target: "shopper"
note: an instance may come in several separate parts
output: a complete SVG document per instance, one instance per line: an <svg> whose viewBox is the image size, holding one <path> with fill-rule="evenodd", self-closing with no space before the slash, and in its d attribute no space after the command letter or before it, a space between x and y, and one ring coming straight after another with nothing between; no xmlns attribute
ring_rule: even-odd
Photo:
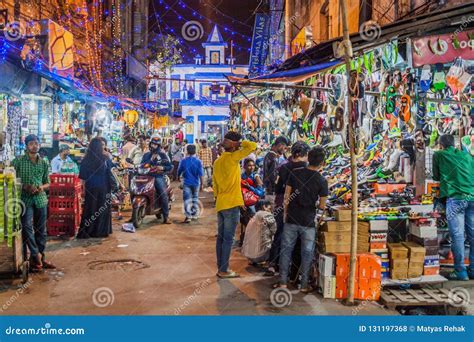
<svg viewBox="0 0 474 342"><path fill-rule="evenodd" d="M433 179L440 182L440 197L446 199L446 217L448 222L448 226L452 241L451 247L454 257L454 270L448 277L453 280L463 280L474 279L474 159L469 153L455 148L454 137L451 135L442 135L439 142L441 150L434 153L433 158ZM469 270L467 270L464 264L465 252L465 233L467 237L470 247L469 259L470 263Z"/></svg>
<svg viewBox="0 0 474 342"><path fill-rule="evenodd" d="M265 198L265 190L263 187L263 183L259 175L255 171L255 163L252 159L246 158L244 161L244 171L241 175L241 183L242 187L250 191L257 196L259 200ZM250 210L252 216L255 214L256 210L254 206L250 206L246 209Z"/></svg>
<svg viewBox="0 0 474 342"><path fill-rule="evenodd" d="M268 260L272 243L273 237L276 231L276 223L272 213L272 206L269 200L261 200L257 203L256 208L257 212L252 218L247 225L244 239L242 247L242 254L247 258L251 264L258 264Z"/></svg>
<svg viewBox="0 0 474 342"><path fill-rule="evenodd" d="M270 253L270 258L269 267L264 276L273 276L278 270L280 255L281 240L284 224L283 216L284 212L284 208L283 204L286 184L291 171L298 168L303 168L307 166L308 154L310 148L308 144L304 142L295 142L291 148L291 156L286 164L282 165L278 170L277 182L275 188L275 205L274 214L277 228Z"/></svg>
<svg viewBox="0 0 474 342"><path fill-rule="evenodd" d="M224 138L223 145L225 152L218 158L214 164L213 185L214 195L216 199L216 207L218 223L218 233L216 243L216 251L218 272L217 276L221 278L234 278L239 276L237 273L229 269L229 262L233 240L237 226L239 222L240 211L240 207L244 204L241 191L240 180L240 161L251 153L257 147L256 143L248 141L241 142L242 137L239 133L231 131L226 134Z"/></svg>
<svg viewBox="0 0 474 342"><path fill-rule="evenodd" d="M187 157L180 162L178 169L178 177L183 176L183 204L185 215L184 223L190 223L192 219L197 219L199 215L199 205L198 200L199 194L199 190L202 190L203 179L203 166L200 160L196 158L196 145L187 145Z"/></svg>
<svg viewBox="0 0 474 342"><path fill-rule="evenodd" d="M70 147L64 144L59 146L59 154L51 160L51 173L69 173L78 174L79 172L77 165L73 161L69 156L70 152Z"/></svg>
<svg viewBox="0 0 474 342"><path fill-rule="evenodd" d="M208 188L212 186L212 166L213 158L212 149L207 145L207 141L205 139L201 139L201 148L198 153L198 158L201 160L204 171L206 175L207 184Z"/></svg>
<svg viewBox="0 0 474 342"><path fill-rule="evenodd" d="M130 154L130 153L136 146L134 137L132 135L128 135L124 137L125 142L123 146L122 147L121 154L121 158L124 159L128 158Z"/></svg>
<svg viewBox="0 0 474 342"><path fill-rule="evenodd" d="M310 268L313 258L316 235L316 216L324 211L328 194L328 184L326 180L318 171L323 164L325 159L325 154L323 148L319 147L315 147L309 151L308 156L309 165L304 168L300 168L292 170L289 176L285 191L284 206L284 217L285 223L282 236L282 240L280 260L280 283L276 286L287 287L289 270L293 250L299 236L301 243L301 268L302 272L301 285L301 291L305 293L311 291L309 284L309 274Z"/></svg>
<svg viewBox="0 0 474 342"><path fill-rule="evenodd" d="M45 251L47 234L46 229L47 210L48 200L45 190L49 188L49 164L39 156L40 143L38 137L34 135L28 135L25 139L26 154L16 158L12 161L12 165L15 169L17 178L20 178L22 185L21 200L24 205L24 209L21 217L23 244L23 251L25 259L27 259L27 250L29 250L30 256L30 266L32 271L40 271L43 269L55 269L54 265L46 261Z"/></svg>
<svg viewBox="0 0 474 342"><path fill-rule="evenodd" d="M138 138L138 145L130 151L129 156L128 154L128 159L132 161L133 165L138 165L140 164L144 154L148 151L149 139L148 137L144 135L140 135Z"/></svg>
<svg viewBox="0 0 474 342"><path fill-rule="evenodd" d="M263 181L265 189L267 195L269 200L273 201L274 199L276 179L277 179L277 172L278 168L281 163L280 159L283 158L289 144L288 140L284 136L280 136L275 139L270 151L266 154L264 158L263 169Z"/></svg>
<svg viewBox="0 0 474 342"><path fill-rule="evenodd" d="M184 157L183 146L179 139L175 139L174 143L170 146L170 151L169 151L171 158L173 166L172 179L174 181L178 180L177 169L178 171L179 164Z"/></svg>
<svg viewBox="0 0 474 342"><path fill-rule="evenodd" d="M169 206L168 195L166 190L167 186L164 178L165 174L171 171L173 167L167 155L161 149L161 138L156 136L151 138L149 145L149 151L144 155L141 164L143 166L148 165L155 170L152 174L155 178L155 189L159 198L163 216L163 224L172 224L169 220Z"/></svg>
<svg viewBox="0 0 474 342"><path fill-rule="evenodd" d="M112 183L112 171L113 164L107 153L105 139L100 137L96 137L91 140L85 156L80 165L79 178L83 181L85 188L85 197L84 204L79 231L77 235L77 239L98 238L108 237L112 232L112 223L111 206L112 202L111 195L114 186Z"/></svg>

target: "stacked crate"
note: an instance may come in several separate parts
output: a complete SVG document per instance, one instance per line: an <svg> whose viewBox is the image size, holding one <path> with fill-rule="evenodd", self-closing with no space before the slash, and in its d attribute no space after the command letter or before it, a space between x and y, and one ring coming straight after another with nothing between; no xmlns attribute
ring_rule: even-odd
<svg viewBox="0 0 474 342"><path fill-rule="evenodd" d="M51 174L50 179L50 184L48 208L48 220L47 224L48 230L48 235L53 236L63 236L74 237L78 231L81 215L81 183L78 177L75 175Z"/></svg>

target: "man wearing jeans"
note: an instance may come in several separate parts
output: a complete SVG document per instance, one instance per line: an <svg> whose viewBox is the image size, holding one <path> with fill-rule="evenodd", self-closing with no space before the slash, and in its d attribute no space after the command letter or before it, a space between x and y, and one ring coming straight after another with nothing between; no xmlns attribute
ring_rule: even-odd
<svg viewBox="0 0 474 342"><path fill-rule="evenodd" d="M55 266L45 260L46 234L46 225L48 198L45 192L49 187L49 166L47 162L41 158L38 153L40 146L38 138L34 135L28 135L25 139L26 153L23 155L13 160L12 165L15 168L17 177L21 179L22 186L21 199L24 204L24 209L21 218L25 259L27 252L26 246L30 251L31 268L34 271L40 271L46 268L55 268Z"/></svg>
<svg viewBox="0 0 474 342"><path fill-rule="evenodd" d="M200 160L196 158L196 145L187 145L186 149L188 156L180 162L178 169L178 176L180 178L182 174L184 179L183 184L183 203L185 215L186 217L183 223L190 223L192 219L197 219L199 214L198 197L200 188L202 189L203 166Z"/></svg>
<svg viewBox="0 0 474 342"><path fill-rule="evenodd" d="M217 265L218 269L217 276L221 278L234 278L239 276L237 273L229 269L229 262L234 236L240 217L240 206L244 206L241 190L240 165L240 161L246 157L257 148L257 144L253 142L247 141L240 142L242 136L236 132L228 132L224 138L223 145L225 152L214 162L213 185L213 189L216 200L216 207L218 223L218 233L216 243L216 247Z"/></svg>
<svg viewBox="0 0 474 342"><path fill-rule="evenodd" d="M308 152L308 166L301 168L293 169L290 174L285 190L284 205L284 217L285 223L282 236L282 241L280 259L280 282L277 286L287 287L289 270L293 251L298 237L300 237L301 243L301 266L302 272L301 287L301 291L306 293L312 290L308 285L309 279L309 272L313 258L316 236L316 219L318 208L320 213L324 210L328 194L328 184L326 180L318 171L324 162L325 156L323 148L319 147L315 147Z"/></svg>
<svg viewBox="0 0 474 342"><path fill-rule="evenodd" d="M440 198L446 198L446 215L452 242L451 248L454 256L454 271L448 276L452 280L463 280L474 279L474 159L471 155L464 151L459 150L454 147L454 137L451 135L444 135L440 137L440 144L441 150L434 153L433 158L433 179L440 182ZM465 235L466 233L470 246L470 251L469 255L470 263L469 270L467 270L464 264L465 250Z"/></svg>

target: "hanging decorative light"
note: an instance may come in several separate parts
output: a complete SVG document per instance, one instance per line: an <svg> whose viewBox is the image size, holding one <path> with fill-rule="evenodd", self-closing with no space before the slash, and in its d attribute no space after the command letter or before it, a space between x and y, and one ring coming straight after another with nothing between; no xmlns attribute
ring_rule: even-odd
<svg viewBox="0 0 474 342"><path fill-rule="evenodd" d="M139 116L138 112L135 110L126 110L124 113L124 120L127 125L131 128L135 125L138 120Z"/></svg>

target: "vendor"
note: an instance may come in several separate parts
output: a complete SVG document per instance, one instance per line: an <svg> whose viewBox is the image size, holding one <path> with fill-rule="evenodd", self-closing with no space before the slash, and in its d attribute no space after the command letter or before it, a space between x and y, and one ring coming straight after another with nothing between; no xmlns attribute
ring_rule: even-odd
<svg viewBox="0 0 474 342"><path fill-rule="evenodd" d="M433 158L433 179L440 182L440 198L447 198L446 207L446 216L450 234L452 241L451 247L454 257L454 271L448 276L452 280L465 280L474 279L474 159L469 153L459 150L454 147L454 137L451 135L442 135L439 141L441 150L434 153ZM465 233L468 238L470 246L470 264L468 271L464 265L465 251Z"/></svg>
<svg viewBox="0 0 474 342"><path fill-rule="evenodd" d="M70 154L70 147L64 144L59 146L59 154L51 160L51 173L71 173L78 174L78 167L69 156Z"/></svg>

